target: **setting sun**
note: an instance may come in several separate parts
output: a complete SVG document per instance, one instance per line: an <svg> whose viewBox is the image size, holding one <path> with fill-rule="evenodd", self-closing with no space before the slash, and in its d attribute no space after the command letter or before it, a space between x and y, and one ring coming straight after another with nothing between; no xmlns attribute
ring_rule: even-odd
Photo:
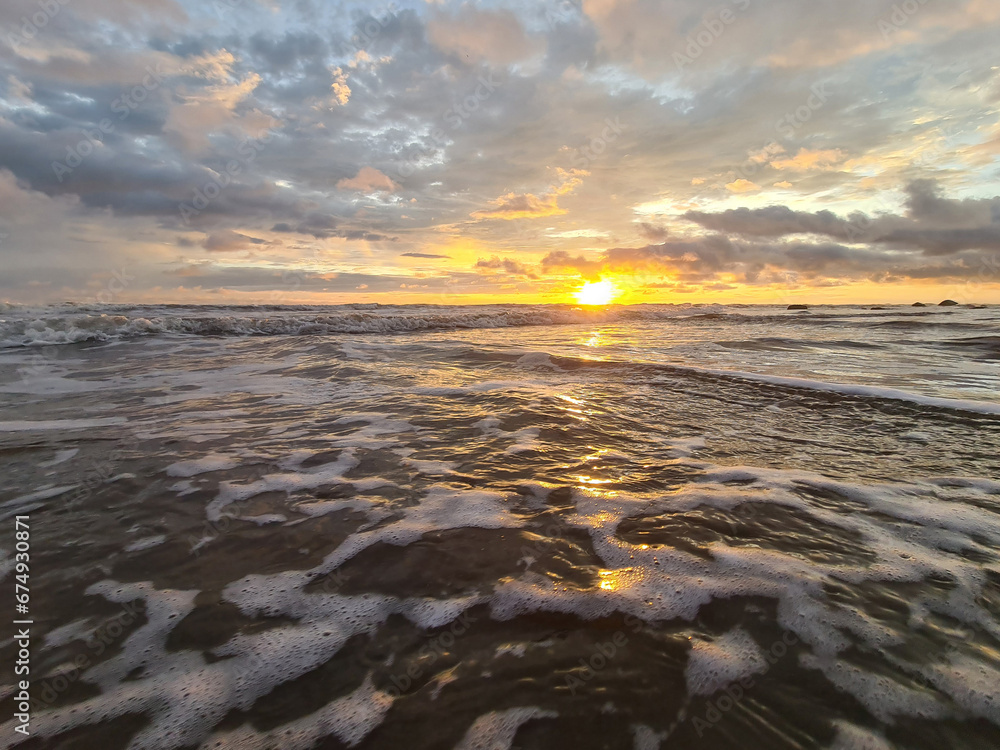
<svg viewBox="0 0 1000 750"><path fill-rule="evenodd" d="M581 289L576 292L577 301L581 304L586 305L604 305L608 304L618 295L618 291L610 281L602 281L598 282L587 282Z"/></svg>

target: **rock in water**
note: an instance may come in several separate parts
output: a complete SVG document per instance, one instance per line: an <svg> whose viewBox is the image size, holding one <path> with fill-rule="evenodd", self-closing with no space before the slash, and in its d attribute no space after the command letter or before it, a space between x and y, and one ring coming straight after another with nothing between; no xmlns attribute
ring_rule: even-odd
<svg viewBox="0 0 1000 750"><path fill-rule="evenodd" d="M788 306L787 310L808 310L810 306L802 304L793 304Z"/></svg>
<svg viewBox="0 0 1000 750"><path fill-rule="evenodd" d="M957 302L949 299L949 300L942 301L939 305L940 306L950 307L953 306L957 306L960 304Z"/></svg>
<svg viewBox="0 0 1000 750"><path fill-rule="evenodd" d="M928 306L923 303L917 302L912 305L912 307L925 307Z"/></svg>

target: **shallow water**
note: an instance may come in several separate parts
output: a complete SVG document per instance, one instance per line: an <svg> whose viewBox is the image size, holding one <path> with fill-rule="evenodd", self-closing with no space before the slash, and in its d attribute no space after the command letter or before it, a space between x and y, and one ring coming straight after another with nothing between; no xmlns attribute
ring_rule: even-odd
<svg viewBox="0 0 1000 750"><path fill-rule="evenodd" d="M153 308L6 310L0 316L0 513L32 516L33 736L19 747L705 748L1000 747L1000 315L998 310L816 308L804 314L769 308L643 307L594 312L557 308ZM13 714L13 690L2 688L3 718ZM5 571L13 566L9 533L3 540ZM15 647L8 639L0 655L9 664Z"/></svg>

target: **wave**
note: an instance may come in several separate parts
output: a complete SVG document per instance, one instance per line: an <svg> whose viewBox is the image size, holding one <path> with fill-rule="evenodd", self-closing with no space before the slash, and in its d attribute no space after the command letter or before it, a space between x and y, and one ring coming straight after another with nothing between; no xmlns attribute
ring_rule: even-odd
<svg viewBox="0 0 1000 750"><path fill-rule="evenodd" d="M847 349L870 350L882 350L887 347L879 344L849 340L805 340L777 337L766 337L754 339L717 341L718 345L728 349L734 349L750 351L794 351L812 349Z"/></svg>
<svg viewBox="0 0 1000 750"><path fill-rule="evenodd" d="M523 306L449 309L424 306L412 308L389 308L376 305L350 305L330 312L306 314L296 308L275 308L286 314L270 316L248 315L212 315L202 309L198 315L131 315L82 312L68 315L24 316L19 319L0 319L0 348L67 344L173 334L204 336L268 336L387 333L421 331L588 324L680 318L688 314L689 307L654 310L631 308L613 308L594 310L556 306ZM224 308L226 312L269 311L262 308Z"/></svg>
<svg viewBox="0 0 1000 750"><path fill-rule="evenodd" d="M981 329L992 327L984 324L970 322L941 320L908 320L891 320L868 324L869 328L880 329L919 330L929 328Z"/></svg>
<svg viewBox="0 0 1000 750"><path fill-rule="evenodd" d="M0 309L0 348L98 342L161 335L228 336L269 336L385 333L464 329L593 324L626 322L649 323L668 320L683 324L725 323L736 325L846 325L862 322L874 327L913 328L936 326L983 328L977 324L942 320L914 320L917 316L948 315L952 312L888 312L893 317L905 316L907 320L869 321L885 317L886 313L830 309L804 315L773 307L750 311L747 307L696 304L619 306L600 309L587 309L562 305L500 305L473 307L422 305L392 306L368 303L316 307L263 305L224 306L158 305L75 305L70 303L43 308L8 305Z"/></svg>
<svg viewBox="0 0 1000 750"><path fill-rule="evenodd" d="M521 366L536 367L555 367L562 370L571 371L584 369L621 368L649 373L718 381L722 380L774 388L784 392L822 392L838 397L877 401L905 402L923 407L991 416L1000 416L1000 403L933 396L880 386L833 382L797 377L786 377L762 373L706 368L691 365L631 362L615 360L595 360L553 355L541 352L522 354L517 361Z"/></svg>

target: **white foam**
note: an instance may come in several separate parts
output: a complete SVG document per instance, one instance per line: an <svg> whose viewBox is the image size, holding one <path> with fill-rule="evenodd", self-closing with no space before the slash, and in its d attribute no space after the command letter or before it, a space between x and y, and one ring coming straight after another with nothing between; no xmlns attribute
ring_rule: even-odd
<svg viewBox="0 0 1000 750"><path fill-rule="evenodd" d="M405 509L400 519L374 530L353 535L327 557L323 564L323 571L328 572L372 545L381 542L402 546L410 544L429 532L461 528L516 528L523 525L523 520L512 514L506 505L504 496L498 493L484 491L460 490L434 485L418 504Z"/></svg>
<svg viewBox="0 0 1000 750"><path fill-rule="evenodd" d="M842 720L833 721L837 734L828 750L895 750L895 746L890 743L880 734Z"/></svg>
<svg viewBox="0 0 1000 750"><path fill-rule="evenodd" d="M748 633L740 628L736 628L710 641L699 639L694 640L685 671L685 676L689 693L693 695L709 696L729 685L756 674L765 672L769 667L763 653Z"/></svg>
<svg viewBox="0 0 1000 750"><path fill-rule="evenodd" d="M300 573L287 576L292 588L274 588L275 578L256 577L243 583L256 594L280 596L301 610L298 623L251 634L239 633L215 651L224 658L208 664L199 652L165 650L166 635L192 610L196 593L156 589L148 583L122 584L106 581L89 587L86 591L123 604L137 598L144 599L147 622L124 639L120 653L90 668L81 679L100 685L103 694L66 707L43 711L33 717L33 734L44 738L132 713L144 713L151 722L134 736L130 748L172 748L202 744L225 715L234 709L246 710L277 686L309 672L326 662L355 634L372 631L392 613L422 609L419 603L400 602L386 597L303 596L298 588L306 582ZM302 747L312 747L315 721L350 745L358 744L381 720L391 703L390 697L373 689L368 679L354 694L333 702L313 715L283 728L302 731ZM423 606L437 614L469 605L450 603L443 607ZM238 729L232 747L243 747Z"/></svg>
<svg viewBox="0 0 1000 750"><path fill-rule="evenodd" d="M76 640L85 640L93 631L92 623L90 618L80 618L57 628L55 628L44 635L44 642L45 648L53 648L65 645Z"/></svg>
<svg viewBox="0 0 1000 750"><path fill-rule="evenodd" d="M670 445L668 449L668 455L675 458L682 457L689 457L698 451L704 449L706 445L705 437L700 436L689 438L674 438L670 439Z"/></svg>
<svg viewBox="0 0 1000 750"><path fill-rule="evenodd" d="M539 436L540 432L539 428L533 427L526 427L513 432L506 433L501 432L504 436L508 436L514 439L514 444L508 447L505 451L506 454L515 454L529 451L536 450L540 447Z"/></svg>
<svg viewBox="0 0 1000 750"><path fill-rule="evenodd" d="M108 417L104 418L66 420L14 421L0 422L0 432L37 431L50 431L54 430L65 431L88 429L126 424L128 420L123 417Z"/></svg>
<svg viewBox="0 0 1000 750"><path fill-rule="evenodd" d="M71 459L79 453L80 448L71 448L57 451L55 456L51 460L37 464L39 467L48 468L56 466L65 462Z"/></svg>
<svg viewBox="0 0 1000 750"><path fill-rule="evenodd" d="M332 446L348 448L363 448L371 450L390 447L396 445L399 441L395 436L408 433L420 434L424 431L407 422L382 413L359 413L333 421L337 425L358 423L366 425L346 435L330 437L329 442Z"/></svg>
<svg viewBox="0 0 1000 750"><path fill-rule="evenodd" d="M336 461L306 470L267 475L256 481L245 484L226 482L220 483L218 495L206 507L206 513L210 521L217 521L221 519L223 510L230 505L244 501L261 493L275 491L293 492L311 489L328 484L344 484L343 475L359 463L351 449L343 451ZM382 481L382 486L388 482Z"/></svg>
<svg viewBox="0 0 1000 750"><path fill-rule="evenodd" d="M0 385L0 393L23 394L49 396L76 394L100 391L107 389L108 384L90 380L63 377L55 374L47 373L43 374L32 374L17 381Z"/></svg>
<svg viewBox="0 0 1000 750"><path fill-rule="evenodd" d="M18 514L26 514L32 511L45 506L45 501L62 495L78 488L81 485L64 485L60 486L42 488L26 495L22 495L0 503L0 520L4 520Z"/></svg>
<svg viewBox="0 0 1000 750"><path fill-rule="evenodd" d="M314 713L277 727L269 732L259 732L247 724L228 732L212 734L203 746L226 750L270 750L278 746L286 750L309 750L325 737L333 735L349 747L354 747L380 725L394 700L390 695L373 688L370 672L362 685L353 693L328 703Z"/></svg>
<svg viewBox="0 0 1000 750"><path fill-rule="evenodd" d="M632 727L634 739L633 750L659 750L663 742L668 736L667 732L656 732L651 728L645 725L637 724Z"/></svg>
<svg viewBox="0 0 1000 750"><path fill-rule="evenodd" d="M555 718L558 714L535 707L520 707L485 714L476 719L454 750L510 750L517 732L525 722L538 718Z"/></svg>
<svg viewBox="0 0 1000 750"><path fill-rule="evenodd" d="M443 476L452 474L459 465L458 462L446 461L421 460L404 458L403 463L412 467L422 474L430 476Z"/></svg>
<svg viewBox="0 0 1000 750"><path fill-rule="evenodd" d="M163 544L166 540L166 536L161 534L142 538L135 541L126 546L124 550L126 553L141 551Z"/></svg>
<svg viewBox="0 0 1000 750"><path fill-rule="evenodd" d="M176 462L168 466L165 471L168 476L188 478L201 474L214 471L220 471L232 469L239 465L239 461L235 457L221 454L208 454L200 458Z"/></svg>
<svg viewBox="0 0 1000 750"><path fill-rule="evenodd" d="M690 462L706 469L699 479L667 495L634 497L595 489L574 491L576 511L566 522L589 532L595 551L605 564L599 588L586 591L554 586L551 579L528 570L518 579L501 582L490 599L491 616L501 620L539 611L566 612L589 620L621 611L651 622L693 617L709 600L739 596L760 596L778 600L778 623L813 650L808 667L822 669L833 682L856 697L875 716L885 720L897 715L941 717L949 711L933 694L916 692L887 678L857 669L837 656L852 644L849 633L875 651L904 642L907 630L880 621L862 610L830 600L823 591L823 582L860 584L866 581L919 582L933 576L957 583L946 603L933 598L910 602L913 619L924 616L931 608L1000 637L1000 627L977 601L985 579L980 565L953 553L975 546L972 535L993 537L1000 517L967 503L969 492L989 492L993 486L924 482L859 485L805 472L747 467L712 468ZM622 518L689 510L705 504L731 511L745 502L772 503L795 508L821 523L856 533L859 545L874 555L875 561L825 563L775 549L728 546L721 542L708 544L709 561L669 547L653 548L620 540L614 533ZM691 691L707 691L762 665L750 644L738 642L736 648L720 648L710 643L696 644L689 673ZM983 716L989 711L992 671L970 672L966 682L976 686L954 701ZM836 510L795 493L805 486L844 497L843 507ZM905 537L899 531L900 520L915 524ZM948 669L927 676L943 685ZM726 659L731 652L737 655L729 672ZM954 676L949 692L956 692L960 679ZM734 488L725 482L751 482Z"/></svg>
<svg viewBox="0 0 1000 750"><path fill-rule="evenodd" d="M527 644L522 643L516 644L506 643L508 644L502 644L495 649L495 657L499 657L508 654L514 657L523 658L527 651Z"/></svg>
<svg viewBox="0 0 1000 750"><path fill-rule="evenodd" d="M843 395L903 401L932 407L964 411L983 414L1000 415L1000 403L936 397L886 387L841 383L833 383L810 379L783 377L772 375L732 370L723 370L674 365L670 365L671 369L701 372L723 377L767 383L780 386L835 393Z"/></svg>
<svg viewBox="0 0 1000 750"><path fill-rule="evenodd" d="M811 654L804 654L799 658L803 668L820 670L835 686L850 693L874 716L883 722L892 723L895 717L901 716L928 719L939 719L947 717L950 712L928 692L912 689L888 676L867 671L849 662L834 658L821 658Z"/></svg>
<svg viewBox="0 0 1000 750"><path fill-rule="evenodd" d="M344 510L352 510L365 513L370 520L380 520L389 514L375 498L354 497L349 499L329 500L299 503L293 506L294 511L313 517L317 517Z"/></svg>
<svg viewBox="0 0 1000 750"><path fill-rule="evenodd" d="M948 664L940 664L924 670L925 674L935 686L945 692L960 706L974 716L985 718L1000 727L1000 671L998 667L995 654L983 654L976 660L965 654L958 653L950 655Z"/></svg>

